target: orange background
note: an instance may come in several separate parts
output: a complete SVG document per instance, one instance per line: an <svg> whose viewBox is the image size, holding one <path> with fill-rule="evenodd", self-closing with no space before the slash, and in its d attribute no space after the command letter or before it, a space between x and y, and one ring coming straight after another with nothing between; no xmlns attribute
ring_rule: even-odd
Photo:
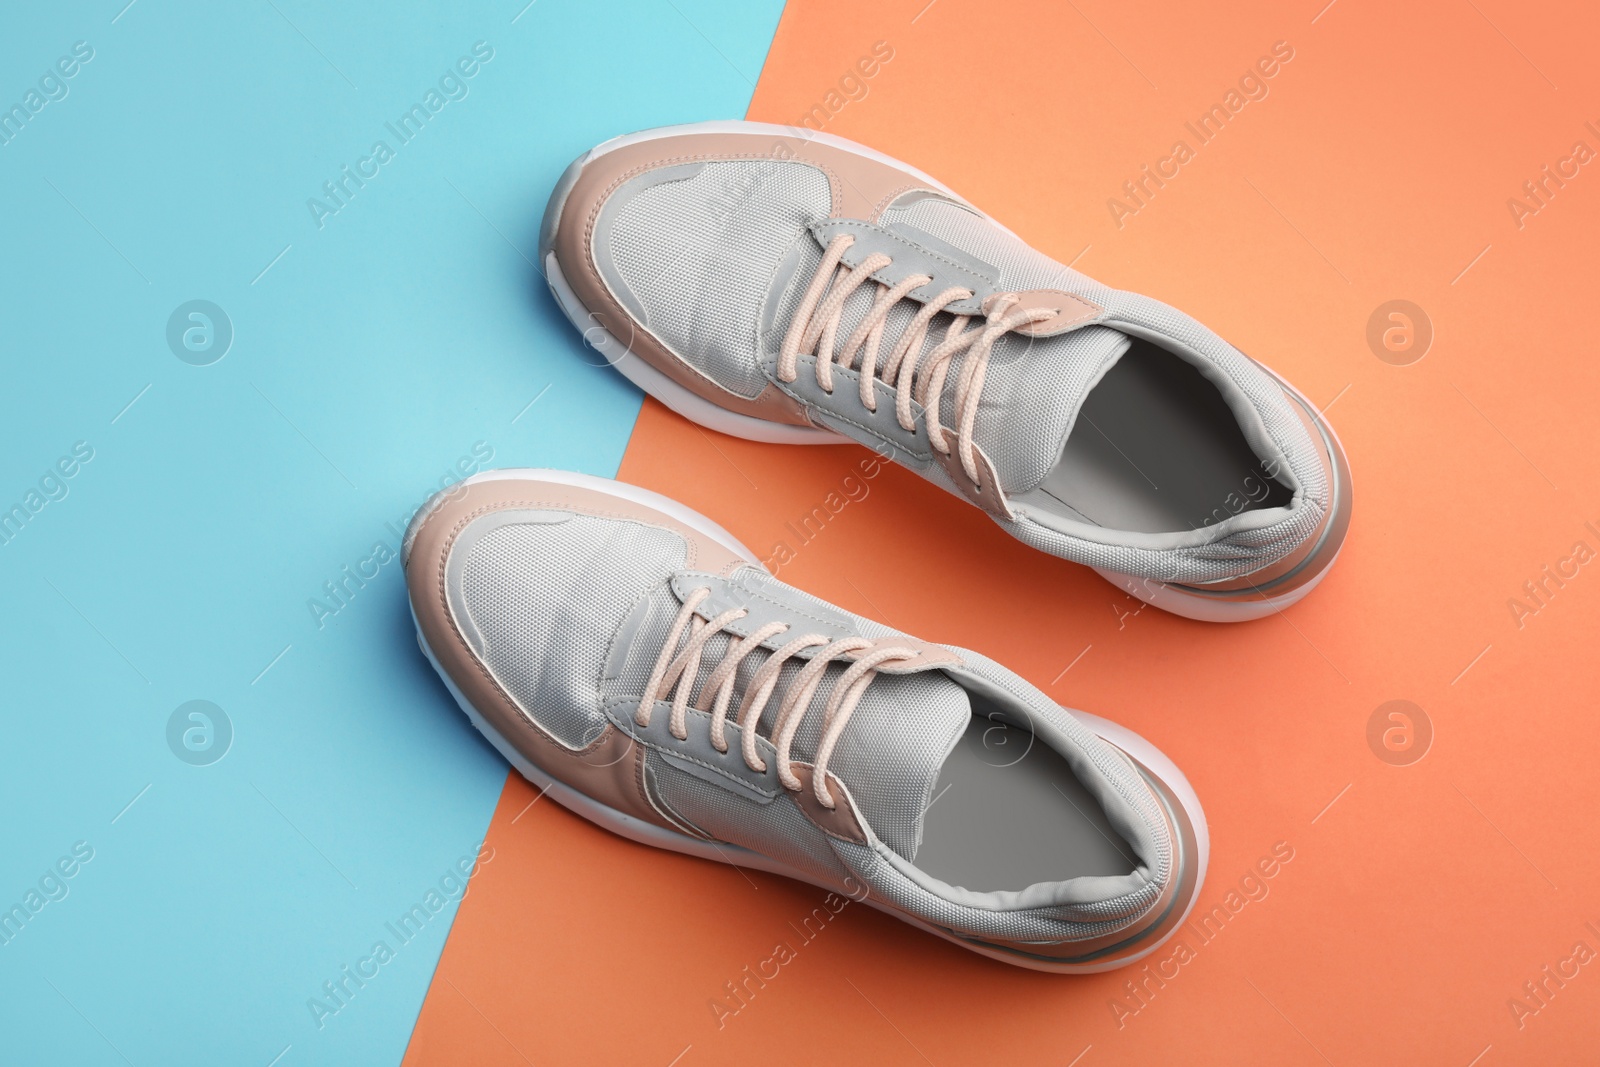
<svg viewBox="0 0 1600 1067"><path fill-rule="evenodd" d="M1600 1043L1600 961L1584 967L1519 1026L1507 1002L1600 929L1595 642L1600 630L1600 566L1586 566L1519 628L1507 603L1600 526L1600 374L1592 347L1600 162L1588 165L1519 229L1505 202L1600 125L1593 5L1243 2L1223 11L1176 5L790 0L748 116L793 124L881 40L895 55L825 126L931 172L1058 260L1185 309L1284 374L1330 413L1355 470L1355 517L1341 563L1305 603L1257 624L1207 625L1144 609L1085 569L1035 553L910 472L889 468L806 545L785 530L837 488L862 451L753 444L698 429L647 399L619 475L704 511L765 557L780 540L797 551L783 579L899 629L995 655L1063 702L1131 725L1183 766L1207 808L1214 851L1199 910L1211 909L1280 841L1294 856L1209 944L1184 931L1195 955L1140 1006L1123 987L1140 969L1058 978L992 963L854 904L806 945L793 928L822 898L810 887L647 849L597 830L511 775L487 838L496 855L472 881L412 1038L407 1064L860 1062L1452 1064L1594 1062ZM1139 212L1116 226L1106 201L1163 155L1278 40L1295 58ZM1365 339L1369 315L1396 297L1425 308L1436 336L1424 359L1404 367L1379 361ZM1367 744L1368 717L1392 699L1415 701L1433 724L1432 750L1409 767L1384 763ZM798 955L720 1027L709 1003L784 940Z"/></svg>

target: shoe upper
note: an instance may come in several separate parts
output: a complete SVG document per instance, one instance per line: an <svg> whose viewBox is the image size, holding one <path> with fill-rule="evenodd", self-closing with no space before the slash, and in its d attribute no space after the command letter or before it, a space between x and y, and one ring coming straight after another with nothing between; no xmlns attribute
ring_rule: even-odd
<svg viewBox="0 0 1600 1067"><path fill-rule="evenodd" d="M1047 257L930 178L847 142L782 127L727 123L713 133L634 135L582 157L553 196L542 244L585 305L633 350L688 387L731 410L824 428L869 445L982 507L1014 535L1040 549L1096 567L1170 582L1209 583L1258 573L1297 552L1322 530L1335 506L1333 447L1314 411L1277 378L1193 319L1153 299L1105 286ZM1118 524L1115 508L1097 515L1072 494L1095 496L1094 487L1062 492L1054 475L1071 443L1102 431L1082 424L1087 398L1129 354L1152 346L1194 368L1225 405L1237 444L1257 467L1236 493L1220 487L1216 508L1145 528ZM917 364L912 380L892 381L883 370L897 345L919 329L900 365ZM939 348L953 328L970 339L936 374ZM827 303L859 267L863 277L835 308ZM900 387L911 395L909 428L896 404ZM910 291L896 284L913 277L929 279ZM810 304L820 270L829 277ZM874 366L861 386L869 346ZM1251 485L1273 485L1258 501ZM920 327L918 312L939 309Z"/></svg>
<svg viewBox="0 0 1600 1067"><path fill-rule="evenodd" d="M404 547L408 582L419 629L442 672L522 760L616 812L690 839L756 852L799 878L873 898L954 935L1051 960L1109 951L1171 929L1178 895L1194 887L1193 827L1156 778L1014 673L971 651L916 640L792 588L681 520L649 506L527 475L471 483L437 497L414 522ZM1064 760L1125 848L1129 870L981 890L950 884L916 865L936 782L972 720L974 700L1002 709ZM740 716L776 656L781 663L748 744L764 768L750 766ZM749 643L731 674L722 750L714 742L716 669ZM785 648L802 636L813 643L783 659ZM864 673L854 665L877 654L883 660ZM833 741L824 740L834 717L844 724ZM809 669L817 685L808 698L801 689ZM784 737L783 720L797 713L799 724ZM674 697L683 703L681 729L675 728ZM802 788L783 782L786 764Z"/></svg>

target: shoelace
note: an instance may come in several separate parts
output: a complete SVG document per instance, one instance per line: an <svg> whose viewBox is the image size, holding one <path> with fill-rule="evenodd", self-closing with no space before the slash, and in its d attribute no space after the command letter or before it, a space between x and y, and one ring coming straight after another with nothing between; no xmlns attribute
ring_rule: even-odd
<svg viewBox="0 0 1600 1067"><path fill-rule="evenodd" d="M790 791L800 791L804 783L792 772L791 745L828 665L878 644L861 636L833 640L815 633L798 636L773 652L752 678L737 712L743 759L751 769L763 774L768 767L756 749L757 727L784 664L804 649L822 646L796 675L782 701L772 733L779 779ZM689 595L672 625L644 687L635 722L642 728L649 726L655 703L673 692L669 730L679 741L687 738L687 708L707 640L747 613L744 608L732 608L705 622L694 611L712 591L703 586ZM813 763L813 791L820 804L832 811L836 804L826 785L827 764L834 748L860 698L877 675L876 668L885 662L918 658L918 651L902 647L881 647L858 657L839 677L825 706L823 731ZM738 665L768 639L790 629L788 624L771 621L732 644L702 687L696 710L712 712L710 740L719 753L729 751L724 729ZM673 652L691 619L690 638L674 656Z"/></svg>
<svg viewBox="0 0 1600 1067"><path fill-rule="evenodd" d="M892 286L879 282L872 308L836 352L834 346L847 298L870 279L871 274L893 262L888 255L874 252L836 281L843 254L856 241L853 235L841 234L831 241L782 342L777 370L780 381L795 381L799 355L815 354L817 382L826 393L833 393L832 366L837 355L840 368L851 369L860 351L860 400L869 411L878 411L874 377L896 388L896 414L899 425L908 432L916 430L911 408L913 398L925 408L930 442L942 455L950 452L938 410L950 361L968 351L954 392L957 452L964 471L973 482L980 481L974 453L973 426L993 344L1004 334L1019 327L1055 317L1056 310L1044 307L1011 309L1021 298L1015 293L994 293L983 301L984 323L967 331L972 316L957 314L940 342L923 357L921 352L932 318L951 303L974 296L971 290L950 286L928 301L905 329L880 371L878 357L888 313L899 300L934 279L914 273Z"/></svg>

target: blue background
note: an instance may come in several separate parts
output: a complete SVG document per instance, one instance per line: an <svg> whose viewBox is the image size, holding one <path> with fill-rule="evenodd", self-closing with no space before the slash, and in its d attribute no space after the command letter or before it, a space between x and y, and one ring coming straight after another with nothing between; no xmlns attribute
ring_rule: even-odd
<svg viewBox="0 0 1600 1067"><path fill-rule="evenodd" d="M5 732L0 748L0 909L17 904L77 841L95 854L0 950L0 1060L56 1063L397 1063L454 915L454 901L404 948L386 930L482 839L507 769L460 715L416 650L397 561L386 564L320 627L307 603L384 545L393 552L408 515L462 461L614 473L639 407L639 393L588 353L550 300L532 262L544 199L565 164L596 142L640 127L743 115L782 4L509 2L338 5L285 0L214 4L111 0L9 7L0 18L0 108L11 108L80 40L95 54L0 150L0 510L18 503L81 440L94 454L0 551ZM182 762L167 745L167 718L196 698L221 706L235 733L225 757L205 767ZM196 298L221 306L235 335L224 358L203 367L176 358L165 337L173 310ZM494 55L407 145L385 130L481 40ZM381 939L399 950L319 1031L306 1002ZM319 228L306 202L383 139L395 156Z"/></svg>

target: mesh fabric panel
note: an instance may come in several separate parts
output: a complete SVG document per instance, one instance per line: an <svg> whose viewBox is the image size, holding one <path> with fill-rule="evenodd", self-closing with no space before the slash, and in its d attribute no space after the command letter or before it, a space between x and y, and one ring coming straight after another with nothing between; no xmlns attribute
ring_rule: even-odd
<svg viewBox="0 0 1600 1067"><path fill-rule="evenodd" d="M727 389L752 398L768 385L755 356L757 318L772 274L786 250L811 221L828 216L832 198L827 178L815 168L797 163L761 160L711 162L691 178L650 185L646 174L635 192L626 184L609 197L603 210L611 230L611 256L621 281L643 306L646 327L681 357Z"/></svg>
<svg viewBox="0 0 1600 1067"><path fill-rule="evenodd" d="M827 836L784 795L767 804L758 804L682 771L652 754L650 766L658 796L674 813L720 841L750 849L831 884L842 884L850 873L828 843Z"/></svg>
<svg viewBox="0 0 1600 1067"><path fill-rule="evenodd" d="M600 709L599 680L612 636L639 594L685 564L685 544L680 537L661 529L631 522L576 515L563 522L506 525L473 542L461 573L462 595L470 620L483 639L483 662L520 707L547 731L569 746L580 747L593 740L605 722Z"/></svg>

